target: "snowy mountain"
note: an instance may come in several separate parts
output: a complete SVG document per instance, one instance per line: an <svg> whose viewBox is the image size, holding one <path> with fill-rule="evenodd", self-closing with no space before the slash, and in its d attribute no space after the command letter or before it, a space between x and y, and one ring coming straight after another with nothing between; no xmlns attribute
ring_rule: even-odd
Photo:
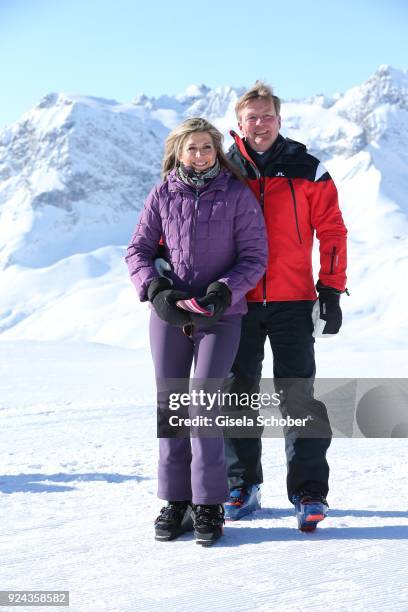
<svg viewBox="0 0 408 612"><path fill-rule="evenodd" d="M237 127L233 107L245 88L220 87L212 90L204 85L191 85L181 95L150 98L141 93L130 104L76 95L51 93L17 122L0 132L0 338L89 340L130 347L146 345L147 308L139 304L123 263L124 248L132 232L145 196L159 178L164 135L185 117L200 115L207 117L225 133L227 146L230 141L229 129ZM323 352L340 348L406 348L406 323L403 280L408 276L408 207L405 196L408 190L408 73L382 65L366 82L332 98L318 95L308 99L282 103L282 133L307 144L311 152L323 160L336 181L350 240L349 298L343 297L345 324L340 337L320 344Z"/></svg>
<svg viewBox="0 0 408 612"><path fill-rule="evenodd" d="M163 137L167 132L165 127L134 106L122 106L113 101L60 94L50 94L16 124L0 134L0 206L1 210L0 227L3 238L0 248L0 261L3 267L16 264L32 267L43 267L78 252L89 252L96 248L110 244L123 244L128 239L129 227L148 189L158 179Z"/></svg>

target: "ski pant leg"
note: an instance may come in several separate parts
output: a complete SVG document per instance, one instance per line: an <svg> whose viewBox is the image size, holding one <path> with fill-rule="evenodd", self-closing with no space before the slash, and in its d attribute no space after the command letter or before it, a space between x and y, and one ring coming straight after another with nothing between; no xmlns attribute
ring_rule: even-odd
<svg viewBox="0 0 408 612"><path fill-rule="evenodd" d="M251 394L259 391L259 385L262 373L262 364L264 356L264 347L267 331L263 324L263 319L265 312L263 305L258 303L248 303L248 312L242 319L241 337L237 355L232 368L231 375L226 382L226 391L230 393L242 393ZM255 438L225 438L225 451L227 460L229 484L230 488L237 486L249 486L253 484L259 484L263 482L263 476L261 460L262 450L262 441L260 436ZM239 406L235 406L238 411Z"/></svg>
<svg viewBox="0 0 408 612"><path fill-rule="evenodd" d="M150 321L150 346L155 369L156 382L158 390L158 409L160 419L160 405L168 403L168 396L171 390L166 388L168 379L186 379L185 391L188 392L188 381L194 354L194 345L183 333L181 329L167 324L163 321L152 310ZM175 501L191 500L192 496L191 483L191 446L189 437L159 437L158 487L158 495L160 499Z"/></svg>
<svg viewBox="0 0 408 612"><path fill-rule="evenodd" d="M218 388L229 372L239 344L241 321L241 315L226 317L210 327L196 329L193 339L187 338L180 329L169 325L162 321L152 312L150 328L151 347L157 382L173 378L182 378L187 381L185 392L189 392L188 383L193 356L196 364L194 378L197 382L197 391L204 379L209 390L216 383ZM158 495L161 499L172 500L191 500L195 503L215 504L224 502L228 497L228 490L222 430L219 437L177 438L159 438L159 484Z"/></svg>
<svg viewBox="0 0 408 612"><path fill-rule="evenodd" d="M238 348L241 330L241 315L233 315L222 318L212 326L200 328L196 327L194 333L195 370L191 387L199 390L204 388L207 393L215 393L223 390L224 382L230 370ZM193 497L192 501L196 504L216 504L225 502L229 496L223 432L221 428L215 433L213 427L212 437L205 437L199 436L191 438L192 455L191 474ZM219 404L215 404L210 413L214 419L219 408Z"/></svg>
<svg viewBox="0 0 408 612"><path fill-rule="evenodd" d="M284 400L280 406L282 415L296 417L310 415L314 419L307 423L307 428L294 428L285 430L285 448L287 460L287 490L290 501L296 491L307 489L326 496L328 491L329 466L325 455L331 441L331 431L326 408L323 403L315 399L313 386L316 369L314 351L313 325L311 317L313 302L309 301L276 302L268 320L268 333L273 354L275 379L279 379L279 388L283 390Z"/></svg>

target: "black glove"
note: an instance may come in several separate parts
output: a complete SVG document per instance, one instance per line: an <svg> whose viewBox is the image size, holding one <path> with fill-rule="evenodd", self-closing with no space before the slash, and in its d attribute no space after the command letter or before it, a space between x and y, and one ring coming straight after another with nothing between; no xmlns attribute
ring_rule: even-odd
<svg viewBox="0 0 408 612"><path fill-rule="evenodd" d="M172 285L171 281L164 277L159 277L152 280L149 285L147 293L149 301L153 304L156 314L164 321L171 325L175 326L182 327L191 323L191 319L189 313L177 307L175 302L182 299L187 299L191 296L185 292L175 290L171 289Z"/></svg>
<svg viewBox="0 0 408 612"><path fill-rule="evenodd" d="M214 307L214 313L211 317L202 315L194 314L191 317L193 322L200 325L204 325L208 326L219 320L223 315L228 307L230 307L232 295L230 290L226 284L221 282L215 281L208 286L205 297L196 299L197 303L203 307L208 307L211 303Z"/></svg>
<svg viewBox="0 0 408 612"><path fill-rule="evenodd" d="M323 285L319 280L316 285L319 296L313 308L312 317L314 325L313 337L328 337L338 333L342 324L342 312L340 306L340 296L342 292L334 288Z"/></svg>

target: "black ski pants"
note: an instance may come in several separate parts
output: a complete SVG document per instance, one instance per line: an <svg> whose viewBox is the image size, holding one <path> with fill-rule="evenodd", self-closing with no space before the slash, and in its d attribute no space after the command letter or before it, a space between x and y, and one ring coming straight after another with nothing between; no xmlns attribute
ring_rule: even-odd
<svg viewBox="0 0 408 612"><path fill-rule="evenodd" d="M269 338L273 356L273 375L283 390L286 398L280 407L283 416L292 415L297 416L296 404L303 404L302 408L313 414L320 423L319 432L323 432L322 437L305 437L294 431L285 431L285 447L287 463L287 489L289 501L298 490L306 489L326 496L328 491L329 468L326 458L326 453L331 441L331 431L325 406L313 397L313 386L315 374L315 365L313 329L311 314L314 301L302 301L268 302L265 306L261 303L248 303L248 314L243 317L240 344L232 369L232 375L228 380L228 392L251 393L258 392L262 373L265 340ZM225 438L225 446L230 487L263 483L263 477L261 460L262 442L259 438Z"/></svg>

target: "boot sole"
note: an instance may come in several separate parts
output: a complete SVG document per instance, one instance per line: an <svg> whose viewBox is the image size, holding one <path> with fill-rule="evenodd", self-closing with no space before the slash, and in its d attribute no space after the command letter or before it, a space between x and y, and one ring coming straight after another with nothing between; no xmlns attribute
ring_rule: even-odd
<svg viewBox="0 0 408 612"><path fill-rule="evenodd" d="M169 541L173 540L186 533L193 531L192 527L191 529L184 529L172 534L160 533L155 532L155 540L160 541Z"/></svg>
<svg viewBox="0 0 408 612"><path fill-rule="evenodd" d="M202 534L195 531L196 544L200 545L204 547L209 547L219 540L223 533L223 529L221 527L220 530L215 533Z"/></svg>
<svg viewBox="0 0 408 612"><path fill-rule="evenodd" d="M305 517L302 521L298 520L298 529L303 532L311 532L315 530L319 522L320 522L326 518L326 514L320 514L314 513L316 514L310 514Z"/></svg>
<svg viewBox="0 0 408 612"><path fill-rule="evenodd" d="M173 540L186 533L190 532L194 530L192 519L191 522L186 525L181 527L176 531L172 533L158 530L155 530L155 540L160 541L169 541Z"/></svg>

